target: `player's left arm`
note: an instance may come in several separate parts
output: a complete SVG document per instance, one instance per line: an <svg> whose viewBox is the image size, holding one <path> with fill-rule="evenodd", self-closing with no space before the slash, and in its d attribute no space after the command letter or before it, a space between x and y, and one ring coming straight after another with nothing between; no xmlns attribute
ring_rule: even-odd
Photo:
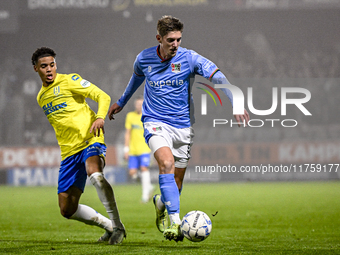
<svg viewBox="0 0 340 255"><path fill-rule="evenodd" d="M223 73L218 69L211 75L209 80L214 84L230 84L230 83ZM246 109L244 109L244 114L235 114L234 117L237 121L239 123L245 123L246 126L250 118L249 114ZM233 107L233 96L230 90L226 88L220 88L229 99ZM239 128L241 125L242 124L238 124Z"/></svg>
<svg viewBox="0 0 340 255"><path fill-rule="evenodd" d="M79 76L78 74L70 74L71 79L69 81L70 89L73 93L81 95L85 97L85 98L89 98L98 103L98 110L96 116L96 120L92 124L90 128L90 133L94 133L94 136L100 136L101 129L104 135L105 131L104 130L105 118L110 105L111 99L109 95L95 85Z"/></svg>
<svg viewBox="0 0 340 255"><path fill-rule="evenodd" d="M194 72L204 77L209 80L214 84L230 84L230 83L225 76L213 62L206 58L194 52L192 52L191 57L189 62L193 63ZM234 116L238 123L243 122L248 123L250 117L246 109L244 109L244 114L234 115ZM232 107L233 105L233 96L230 90L226 88L221 88L221 89L228 98L230 100ZM240 124L237 125L241 126Z"/></svg>
<svg viewBox="0 0 340 255"><path fill-rule="evenodd" d="M134 71L124 92L120 99L110 107L108 114L110 120L114 120L114 114L116 114L120 112L135 92L145 80L145 76L142 71L140 67L140 62L139 60L142 54L143 53L141 53L137 55L137 56L134 63Z"/></svg>
<svg viewBox="0 0 340 255"><path fill-rule="evenodd" d="M91 91L88 95L88 97L98 103L98 110L96 115L96 119L92 124L91 128L90 129L90 133L92 133L93 131L94 136L100 136L101 129L104 135L105 132L104 127L105 121L104 121L110 106L111 99L109 95L102 90L100 89L96 86L92 84L91 86L93 87Z"/></svg>

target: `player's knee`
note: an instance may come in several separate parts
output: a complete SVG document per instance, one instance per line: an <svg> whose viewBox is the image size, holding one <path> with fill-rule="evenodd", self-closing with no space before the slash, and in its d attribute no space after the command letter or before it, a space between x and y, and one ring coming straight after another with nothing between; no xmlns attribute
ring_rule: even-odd
<svg viewBox="0 0 340 255"><path fill-rule="evenodd" d="M106 180L103 173L101 172L93 172L95 173L91 174L89 178L91 182L94 186L96 186L100 188L105 187L106 181Z"/></svg>
<svg viewBox="0 0 340 255"><path fill-rule="evenodd" d="M173 173L174 171L175 166L174 164L174 160L170 159L164 159L166 160L162 160L159 164L160 173Z"/></svg>
<svg viewBox="0 0 340 255"><path fill-rule="evenodd" d="M129 169L129 175L132 176L136 175L138 171L137 169L133 168L134 169Z"/></svg>
<svg viewBox="0 0 340 255"><path fill-rule="evenodd" d="M144 166L141 166L140 170L141 168L141 172L145 172L149 171L148 167Z"/></svg>
<svg viewBox="0 0 340 255"><path fill-rule="evenodd" d="M73 214L70 214L66 211L62 210L60 211L62 216L65 218L69 219Z"/></svg>
<svg viewBox="0 0 340 255"><path fill-rule="evenodd" d="M68 219L71 218L72 215L76 212L77 208L69 207L68 208L66 207L61 206L60 208L60 212L62 216Z"/></svg>

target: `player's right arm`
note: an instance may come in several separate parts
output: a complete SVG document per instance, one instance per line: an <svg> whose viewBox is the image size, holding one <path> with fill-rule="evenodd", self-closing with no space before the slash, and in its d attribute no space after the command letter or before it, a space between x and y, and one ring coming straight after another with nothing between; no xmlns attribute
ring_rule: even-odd
<svg viewBox="0 0 340 255"><path fill-rule="evenodd" d="M139 59L140 53L136 58L134 65L134 72L131 77L129 82L123 94L118 101L111 106L108 113L109 119L112 120L114 119L113 115L120 112L135 92L143 82L144 82L145 78L144 74L139 66Z"/></svg>

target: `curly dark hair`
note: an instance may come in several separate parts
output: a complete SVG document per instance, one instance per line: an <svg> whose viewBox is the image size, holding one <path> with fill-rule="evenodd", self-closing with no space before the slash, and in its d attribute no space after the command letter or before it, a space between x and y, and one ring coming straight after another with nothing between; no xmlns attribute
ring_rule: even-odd
<svg viewBox="0 0 340 255"><path fill-rule="evenodd" d="M183 32L183 30L184 24L177 18L173 17L169 15L165 15L160 19L158 21L157 26L157 30L158 34L162 37L172 31L178 31Z"/></svg>
<svg viewBox="0 0 340 255"><path fill-rule="evenodd" d="M40 58L44 57L51 56L55 58L56 54L53 50L47 47L40 47L42 48L38 48L33 54L31 60L33 65L35 65Z"/></svg>

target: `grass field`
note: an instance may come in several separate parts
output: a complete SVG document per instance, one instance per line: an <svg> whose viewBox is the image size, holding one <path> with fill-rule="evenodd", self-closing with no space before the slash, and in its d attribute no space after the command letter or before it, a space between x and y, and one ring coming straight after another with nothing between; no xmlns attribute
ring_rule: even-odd
<svg viewBox="0 0 340 255"><path fill-rule="evenodd" d="M0 253L15 254L256 254L340 254L340 182L299 182L285 183L241 183L185 184L181 199L181 217L188 211L197 209L206 212L211 218L213 226L211 236L201 243L193 243L185 239L182 243L166 241L155 227L153 203L140 204L140 185L115 186L114 189L121 216L128 232L127 239L120 245L112 246L95 242L104 233L101 229L63 218L58 212L56 187L12 187L0 186ZM101 213L107 215L92 186L87 186L81 202L91 206ZM218 211L217 216L211 216Z"/></svg>

